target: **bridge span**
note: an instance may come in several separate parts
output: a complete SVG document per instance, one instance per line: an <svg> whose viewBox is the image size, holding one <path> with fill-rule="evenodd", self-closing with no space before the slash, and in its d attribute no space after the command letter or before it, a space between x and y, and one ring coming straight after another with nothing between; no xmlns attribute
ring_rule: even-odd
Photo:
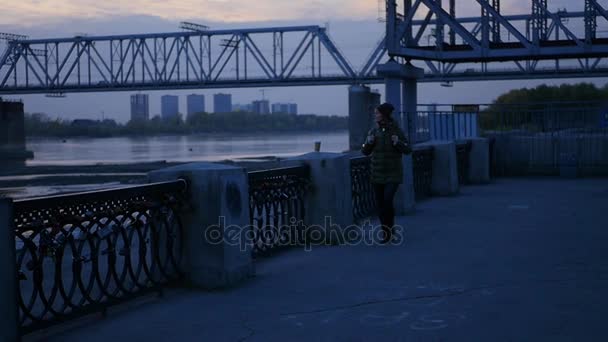
<svg viewBox="0 0 608 342"><path fill-rule="evenodd" d="M386 33L372 50L362 67L356 68L323 26L303 26L213 30L194 25L183 27L185 31L179 32L102 36L82 36L48 39L29 39L20 36L6 37L7 47L0 57L0 95L19 94L124 91L156 89L192 89L340 85L384 83L387 77L378 74L378 67L392 58L403 64L410 62L423 69L425 75L416 82L448 82L461 81L601 77L608 77L608 29L608 11L595 0L585 0L584 11L550 11L546 0L532 0L530 14L502 15L499 0L477 0L480 17L458 17L454 0L447 4L439 0L405 0L397 6L397 0L388 0L386 4Z"/></svg>

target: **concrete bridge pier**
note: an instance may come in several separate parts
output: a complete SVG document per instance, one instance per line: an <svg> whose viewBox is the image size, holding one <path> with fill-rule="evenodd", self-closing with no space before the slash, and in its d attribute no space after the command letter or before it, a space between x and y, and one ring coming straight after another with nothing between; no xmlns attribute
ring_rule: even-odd
<svg viewBox="0 0 608 342"><path fill-rule="evenodd" d="M402 92L403 100L403 121L404 119L403 128L404 132L412 144L416 143L417 131L417 98L418 94L417 92L418 80L424 77L424 70L416 67L409 63L403 66Z"/></svg>
<svg viewBox="0 0 608 342"><path fill-rule="evenodd" d="M402 129L409 141L413 144L416 142L416 129L415 127L417 107L417 80L423 77L425 71L410 64L403 65L393 59L382 65L378 66L377 71L378 75L385 78L385 87L386 101L392 104L395 108L394 118ZM403 157L403 162L404 177L402 186L400 186L395 198L395 211L397 215L404 215L415 211L415 197L413 179L413 163L411 154Z"/></svg>
<svg viewBox="0 0 608 342"><path fill-rule="evenodd" d="M416 129L415 125L416 121L417 105L417 87L418 79L424 77L424 70L416 67L409 63L404 65L392 59L385 64L378 66L377 71L378 75L385 78L385 85L386 101L394 105L396 113L394 117L410 141L415 143Z"/></svg>
<svg viewBox="0 0 608 342"><path fill-rule="evenodd" d="M368 132L373 127L374 121L374 110L380 103L380 94L371 90L368 86L356 84L349 87L349 150L354 151L358 151L365 140Z"/></svg>
<svg viewBox="0 0 608 342"><path fill-rule="evenodd" d="M25 135L24 110L24 106L22 102L9 101L5 101L0 98L0 159L3 163L0 163L0 169L10 169L16 167L21 167L25 165L25 160L33 158L33 153L26 150Z"/></svg>

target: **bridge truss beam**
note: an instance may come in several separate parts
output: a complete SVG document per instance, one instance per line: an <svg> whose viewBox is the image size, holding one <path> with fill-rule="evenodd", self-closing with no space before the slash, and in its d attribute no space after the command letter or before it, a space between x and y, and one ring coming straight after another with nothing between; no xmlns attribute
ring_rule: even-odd
<svg viewBox="0 0 608 342"><path fill-rule="evenodd" d="M452 8L447 11L443 8L441 0L416 0L407 13L396 12L395 18L387 18L388 22L392 21L396 22L395 36L387 38L388 55L403 57L409 60L426 60L459 63L469 62L476 63L498 61L515 61L551 59L572 59L602 57L608 55L608 37L596 37L597 18L606 19L606 10L595 0L585 0L585 12L568 13L564 11L554 12L547 7L547 0L531 0L532 13L527 15L505 16L500 13L500 4L498 0L476 0L482 14L480 18L468 18L464 20L455 17ZM403 32L427 31L429 25L438 24L449 26L451 33L462 41L451 44L458 39L450 38L450 44L427 44L421 39L425 34L414 35L414 40L403 36ZM572 18L583 19L587 25L585 31L577 29L577 20L565 20ZM387 0L389 9L397 0ZM423 18L433 18L415 22L414 17ZM501 32L508 33L509 37L505 39L501 36ZM439 42L443 43L443 37L438 37ZM407 44L401 43L407 39Z"/></svg>
<svg viewBox="0 0 608 342"><path fill-rule="evenodd" d="M8 48L0 56L0 95L13 94L125 91L142 90L338 85L382 83L376 74L376 67L391 58L405 62L414 61L425 68L425 77L419 82L438 82L546 78L606 77L608 73L608 37L601 37L599 26L608 24L608 12L595 0L585 0L585 10L579 12L549 11L544 0L532 0L533 10L531 14L501 15L499 0L476 0L480 7L481 17L456 17L455 0L444 3L438 0L403 0L405 10L401 14L395 0L387 0L387 34L380 39L361 69L357 72L323 28L316 26L281 27L235 30L191 30L187 32L32 40L19 36L8 36Z"/></svg>
<svg viewBox="0 0 608 342"><path fill-rule="evenodd" d="M48 92L101 91L150 88L160 89L164 88L201 87L211 84L233 84L263 82L272 84L301 83L311 79L356 79L356 73L328 35L325 29L317 26L302 26L236 30L204 30L169 33L94 37L83 36L57 39L25 40L12 40L8 42L8 48L0 58L0 92Z"/></svg>

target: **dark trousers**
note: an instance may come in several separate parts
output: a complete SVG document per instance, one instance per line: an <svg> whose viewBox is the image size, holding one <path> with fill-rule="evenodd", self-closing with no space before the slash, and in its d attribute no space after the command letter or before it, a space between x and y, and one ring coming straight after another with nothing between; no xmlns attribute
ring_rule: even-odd
<svg viewBox="0 0 608 342"><path fill-rule="evenodd" d="M373 184L374 191L380 223L386 234L390 237L394 224L395 219L394 198L399 186L399 183L389 183L387 184Z"/></svg>

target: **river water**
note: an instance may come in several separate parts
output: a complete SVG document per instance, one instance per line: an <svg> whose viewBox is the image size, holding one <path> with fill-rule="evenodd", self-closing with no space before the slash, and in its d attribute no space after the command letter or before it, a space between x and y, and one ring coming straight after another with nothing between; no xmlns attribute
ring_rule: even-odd
<svg viewBox="0 0 608 342"><path fill-rule="evenodd" d="M230 159L265 157L271 156L280 157L288 157L313 151L315 142L321 141L321 152L341 152L348 149L348 131L309 133L232 134L215 134L180 136L89 138L33 138L27 140L27 148L34 152L34 159L27 162L29 166L50 166L59 165L75 166L85 165L142 163L163 161L176 162L216 161ZM0 197L4 195L15 198L25 198L72 192L96 190L124 186L120 181L109 181L107 177L112 174L105 173L106 178L91 180L95 173L86 173L88 181L81 181L82 173L45 174L42 170L40 174L15 175L0 177ZM127 177L127 173L116 173L115 176ZM72 176L73 181L58 181ZM144 176L132 174L133 177Z"/></svg>
<svg viewBox="0 0 608 342"><path fill-rule="evenodd" d="M343 131L322 133L279 133L257 134L214 134L179 136L137 137L89 138L35 138L27 140L27 148L34 152L34 160L28 161L28 165L77 165L129 163L159 161L164 160L168 162L213 161L231 159L267 156L283 157L301 154L313 151L315 141L321 141L321 151L330 152L341 152L348 149L348 131Z"/></svg>

